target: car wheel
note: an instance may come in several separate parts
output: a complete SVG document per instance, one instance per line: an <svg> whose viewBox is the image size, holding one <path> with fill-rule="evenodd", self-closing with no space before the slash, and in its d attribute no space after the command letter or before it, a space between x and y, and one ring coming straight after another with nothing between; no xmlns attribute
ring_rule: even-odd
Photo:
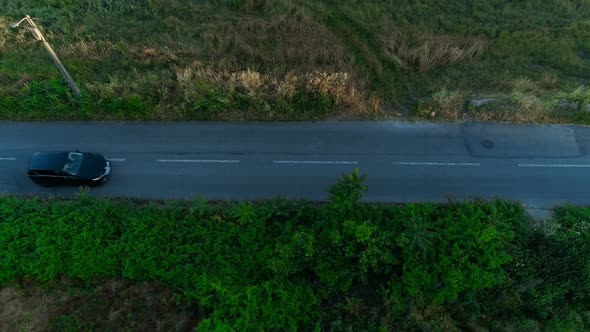
<svg viewBox="0 0 590 332"><path fill-rule="evenodd" d="M50 182L35 179L31 179L34 183L43 187L51 187L55 184L49 183Z"/></svg>
<svg viewBox="0 0 590 332"><path fill-rule="evenodd" d="M84 185L90 187L90 188L94 188L98 186L100 183L99 181L95 181L90 180L86 181Z"/></svg>

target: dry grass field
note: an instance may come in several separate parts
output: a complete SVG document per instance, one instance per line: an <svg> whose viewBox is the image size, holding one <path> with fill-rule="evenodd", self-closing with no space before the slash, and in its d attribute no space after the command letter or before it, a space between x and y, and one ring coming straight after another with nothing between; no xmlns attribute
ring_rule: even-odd
<svg viewBox="0 0 590 332"><path fill-rule="evenodd" d="M590 123L590 2L586 0L533 0L509 2L498 0L455 1L449 0L362 0L341 1L319 0L221 0L215 1L141 0L119 1L65 0L60 1L0 0L0 118L16 120L234 120L238 121L382 119L487 120L529 122ZM82 90L82 98L74 98L42 46L37 44L24 26L11 30L8 25L27 14L34 17Z"/></svg>

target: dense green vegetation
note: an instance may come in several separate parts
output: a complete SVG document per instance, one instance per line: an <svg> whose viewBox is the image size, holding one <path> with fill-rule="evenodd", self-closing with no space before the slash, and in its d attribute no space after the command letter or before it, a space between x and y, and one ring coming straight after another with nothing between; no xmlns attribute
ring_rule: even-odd
<svg viewBox="0 0 590 332"><path fill-rule="evenodd" d="M25 119L284 120L368 118L490 119L529 122L565 122L590 123L590 3L586 0L531 0L521 1L487 0L462 1L448 0L344 0L226 0L222 1L136 0L124 1L56 0L0 0L0 119ZM9 24L27 14L36 18L83 91L83 98L74 99L42 47L34 41L26 29L8 29ZM474 99L494 99L491 103L478 106L467 102Z"/></svg>
<svg viewBox="0 0 590 332"><path fill-rule="evenodd" d="M48 329L57 331L72 330L153 329L170 330L175 328L166 317L179 318L178 314L165 314L165 307L177 312L194 311L193 324L203 330L236 330L240 331L295 330L359 331L363 330L428 331L587 331L590 327L590 279L587 253L590 243L590 209L565 207L556 210L556 217L541 227L527 227L527 217L520 204L500 201L451 202L442 204L373 205L359 202L365 188L357 172L346 176L330 189L330 202L325 204L276 200L255 203L159 202L137 202L96 199L83 192L73 201L0 197L0 285L41 283L51 293L65 281L69 291L86 300L77 306L69 302L67 310L57 310L48 323ZM136 307L120 299L123 294L130 294ZM105 305L115 305L127 304L126 308L105 310ZM133 284L150 286L142 292ZM126 309L128 319L121 318L122 309ZM107 280L122 280L109 285Z"/></svg>

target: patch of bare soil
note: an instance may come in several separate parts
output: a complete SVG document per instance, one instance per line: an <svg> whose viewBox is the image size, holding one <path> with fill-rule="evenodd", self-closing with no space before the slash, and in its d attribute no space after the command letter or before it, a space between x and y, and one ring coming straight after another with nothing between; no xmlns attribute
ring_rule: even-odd
<svg viewBox="0 0 590 332"><path fill-rule="evenodd" d="M0 288L0 331L44 331L48 325L50 308L55 305L56 296L47 296L39 292L35 292L35 290L31 293L17 286Z"/></svg>
<svg viewBox="0 0 590 332"><path fill-rule="evenodd" d="M197 307L174 300L173 292L155 282L147 283L133 283L121 280L113 280L83 284L64 280L48 285L11 285L0 289L0 332L34 331L87 331L91 330L160 331L193 331L201 318Z"/></svg>

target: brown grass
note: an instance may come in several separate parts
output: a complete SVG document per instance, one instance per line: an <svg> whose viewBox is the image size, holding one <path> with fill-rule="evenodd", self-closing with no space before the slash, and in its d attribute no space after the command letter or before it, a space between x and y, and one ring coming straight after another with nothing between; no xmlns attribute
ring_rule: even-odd
<svg viewBox="0 0 590 332"><path fill-rule="evenodd" d="M555 94L555 90L560 88L560 82L557 76L546 72L544 75L535 80L529 77L522 77L503 83L501 87L503 93L492 96L495 101L491 104L472 111L471 113L475 120L486 121L502 121L526 123L563 123L572 118L573 114L571 109L560 107L557 101L557 97L562 101L574 103L578 101L576 90L566 93Z"/></svg>
<svg viewBox="0 0 590 332"><path fill-rule="evenodd" d="M417 69L422 72L426 72L435 67L471 60L482 55L486 50L489 44L487 40L480 37L471 37L463 39L454 38L450 36L427 33L421 33L416 37L402 34L398 32L394 32L390 36L384 37L384 43L386 48L385 52L391 58L403 69Z"/></svg>
<svg viewBox="0 0 590 332"><path fill-rule="evenodd" d="M0 54L2 53L11 51L13 49L26 49L25 45L29 44L29 48L35 45L32 35L25 29L21 27L13 29L8 26L14 21L0 15Z"/></svg>
<svg viewBox="0 0 590 332"><path fill-rule="evenodd" d="M418 105L416 115L423 118L429 118L433 119L438 118L443 118L449 120L464 120L465 118L464 112L466 96L462 93L458 91L448 91L445 86L442 89L433 94L430 99Z"/></svg>
<svg viewBox="0 0 590 332"><path fill-rule="evenodd" d="M205 43L204 47L212 54L214 59L227 68L236 67L237 59L241 63L258 64L263 65L266 72L283 73L294 70L300 73L317 71L336 72L353 72L351 64L346 61L347 55L346 49L341 40L332 32L302 12L296 12L289 15L279 15L266 19L247 17L242 18L233 22L222 22L210 26L203 34Z"/></svg>
<svg viewBox="0 0 590 332"><path fill-rule="evenodd" d="M100 82L88 83L84 84L84 89L93 95L101 99L112 99L131 94L135 91L137 91L137 83L131 78L110 77L109 82Z"/></svg>
<svg viewBox="0 0 590 332"><path fill-rule="evenodd" d="M348 73L338 72L315 72L299 74L292 72L282 75L263 74L251 69L232 71L218 69L208 66L204 68L200 62L195 62L193 65L176 69L176 77L180 93L184 95L185 100L193 100L196 96L192 94L195 81L205 82L226 90L231 90L235 89L270 100L289 99L299 91L329 95L333 97L338 107L343 111L359 115L375 115L382 107L380 99L366 95L357 88Z"/></svg>
<svg viewBox="0 0 590 332"><path fill-rule="evenodd" d="M529 92L523 92L516 89L511 94L500 96L495 96L495 101L491 104L472 111L470 113L476 121L499 121L525 123L545 123L549 122L558 123L566 121L567 114L557 114L554 105L542 99L533 93Z"/></svg>
<svg viewBox="0 0 590 332"><path fill-rule="evenodd" d="M541 88L549 90L555 90L560 88L561 87L561 83L558 77L555 73L551 73L545 72L539 83Z"/></svg>
<svg viewBox="0 0 590 332"><path fill-rule="evenodd" d="M4 18L0 16L0 52L4 52L6 51L6 47L8 36L8 28L7 28L10 23L7 22Z"/></svg>
<svg viewBox="0 0 590 332"><path fill-rule="evenodd" d="M542 98L545 90L541 87L541 83L532 80L528 78L522 78L514 81L512 92L510 96L515 106L512 111L506 112L504 116L509 116L510 121L529 123L540 123L551 122L552 118L551 114L552 110L552 106Z"/></svg>
<svg viewBox="0 0 590 332"><path fill-rule="evenodd" d="M547 110L543 111L534 111L534 112L510 108L510 109L491 111L484 111L478 112L473 115L473 119L479 121L497 121L504 122L527 123L560 123L567 122L565 118L560 118L550 115L551 112ZM547 120L551 118L551 122Z"/></svg>
<svg viewBox="0 0 590 332"><path fill-rule="evenodd" d="M82 57L86 59L91 59L95 61L99 61L104 60L108 57L115 45L109 41L105 41L99 42L85 38L77 41L74 43L68 43L62 39L61 46L58 51L60 56L69 57Z"/></svg>
<svg viewBox="0 0 590 332"><path fill-rule="evenodd" d="M529 78L519 78L521 79L517 79L512 82L513 89L513 93L520 94L539 94L540 90L541 90L537 84L538 83Z"/></svg>

